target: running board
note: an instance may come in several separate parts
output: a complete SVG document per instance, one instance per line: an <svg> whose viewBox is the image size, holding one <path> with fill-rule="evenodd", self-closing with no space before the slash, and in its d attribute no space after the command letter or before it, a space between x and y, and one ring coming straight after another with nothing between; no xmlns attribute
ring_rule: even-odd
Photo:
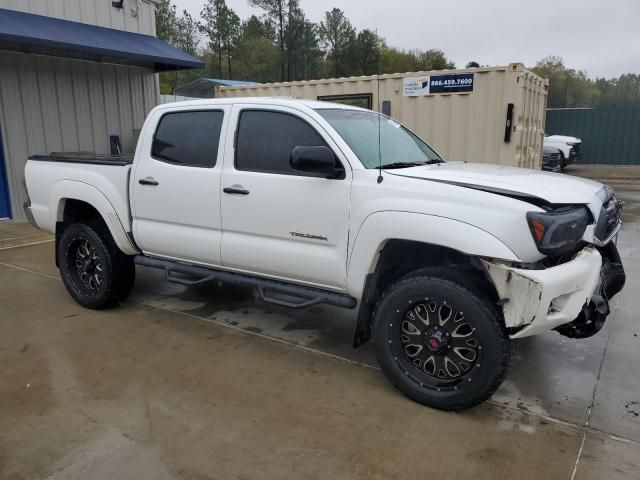
<svg viewBox="0 0 640 480"><path fill-rule="evenodd" d="M171 261L147 257L142 255L137 255L133 258L136 264L162 270L165 272L165 279L171 282L186 285L196 285L216 281L232 284L256 287L262 300L268 303L294 308L304 308L323 303L353 310L357 305L356 299L348 295L280 281L267 279L249 275ZM275 297L274 294L292 297L292 300Z"/></svg>

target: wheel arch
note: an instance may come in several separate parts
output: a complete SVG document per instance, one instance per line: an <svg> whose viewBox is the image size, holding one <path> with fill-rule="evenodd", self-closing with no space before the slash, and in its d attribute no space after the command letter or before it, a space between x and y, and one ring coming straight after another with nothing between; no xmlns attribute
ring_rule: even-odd
<svg viewBox="0 0 640 480"><path fill-rule="evenodd" d="M442 276L459 282L469 287L478 287L477 282L471 281L473 277L481 280L487 288L483 291L493 300L498 300L499 296L482 263L478 258L446 246L410 240L396 239L389 239L382 249L374 270L371 274L380 293L396 281L411 274L429 269L438 269ZM471 276L468 281L460 277L455 272L465 273ZM447 269L451 269L451 273L447 273Z"/></svg>
<svg viewBox="0 0 640 480"><path fill-rule="evenodd" d="M377 221L368 228L361 228L355 242L348 275L348 282L351 288L357 289L355 296L360 302L354 337L354 346L359 346L368 341L371 335L371 322L375 305L382 292L395 281L411 273L428 268L438 267L460 273L464 272L466 279L462 281L470 288L478 289L492 301L498 302L499 297L494 285L478 257L490 257L517 260L515 254L499 240L481 229L458 221L425 215L404 213L395 217L399 212L387 212L395 215L385 215L384 223L404 235L386 238L376 238L375 233L382 230Z"/></svg>
<svg viewBox="0 0 640 480"><path fill-rule="evenodd" d="M361 298L364 291L364 284L367 276L374 273L382 253L387 245L396 242L408 242L412 245L427 245L430 249L437 248L444 249L448 252L456 252L460 255L468 257L486 257L514 261L518 261L517 255L500 240L488 232L473 225L449 218L408 212L385 211L372 214L365 219L356 236L350 251L347 275L347 285L350 294L357 298Z"/></svg>
<svg viewBox="0 0 640 480"><path fill-rule="evenodd" d="M86 221L96 218L102 219L119 249L127 255L133 255L139 252L132 243L121 220L112 204L99 190L88 184L81 182L64 180L56 183L52 190L50 204L56 207L51 211L52 223L56 229L56 238L58 238L61 230L73 222Z"/></svg>

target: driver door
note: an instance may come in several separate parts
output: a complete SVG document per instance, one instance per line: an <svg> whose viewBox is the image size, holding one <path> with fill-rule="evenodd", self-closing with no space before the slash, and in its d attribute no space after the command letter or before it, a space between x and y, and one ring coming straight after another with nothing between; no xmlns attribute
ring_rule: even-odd
<svg viewBox="0 0 640 480"><path fill-rule="evenodd" d="M235 139L230 128L221 180L222 194L222 260L224 266L231 269L339 290L346 288L346 272L350 209L351 169L329 136L310 115L288 107L243 104L234 106L231 118L236 127ZM333 150L345 171L342 179L317 178L294 170L289 163L293 147L326 145Z"/></svg>

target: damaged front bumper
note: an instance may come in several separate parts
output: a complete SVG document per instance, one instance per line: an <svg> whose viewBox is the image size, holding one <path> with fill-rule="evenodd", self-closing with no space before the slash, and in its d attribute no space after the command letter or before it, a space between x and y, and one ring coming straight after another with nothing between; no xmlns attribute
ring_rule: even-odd
<svg viewBox="0 0 640 480"><path fill-rule="evenodd" d="M582 338L590 336L600 330L609 312L608 300L622 289L625 281L625 274L614 242L610 242L604 248L586 247L570 261L553 267L538 270L517 268L495 262L481 260L496 288L502 305L506 325L512 333L511 338L520 338L541 333L554 328L564 335L575 338Z"/></svg>

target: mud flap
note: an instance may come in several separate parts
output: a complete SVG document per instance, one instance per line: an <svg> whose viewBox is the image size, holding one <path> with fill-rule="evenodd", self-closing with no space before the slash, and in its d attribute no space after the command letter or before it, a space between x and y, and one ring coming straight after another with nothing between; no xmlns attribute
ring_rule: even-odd
<svg viewBox="0 0 640 480"><path fill-rule="evenodd" d="M371 323L376 301L377 281L378 275L372 274L368 274L365 279L365 284L363 296L359 306L353 341L353 347L357 348L371 339Z"/></svg>

